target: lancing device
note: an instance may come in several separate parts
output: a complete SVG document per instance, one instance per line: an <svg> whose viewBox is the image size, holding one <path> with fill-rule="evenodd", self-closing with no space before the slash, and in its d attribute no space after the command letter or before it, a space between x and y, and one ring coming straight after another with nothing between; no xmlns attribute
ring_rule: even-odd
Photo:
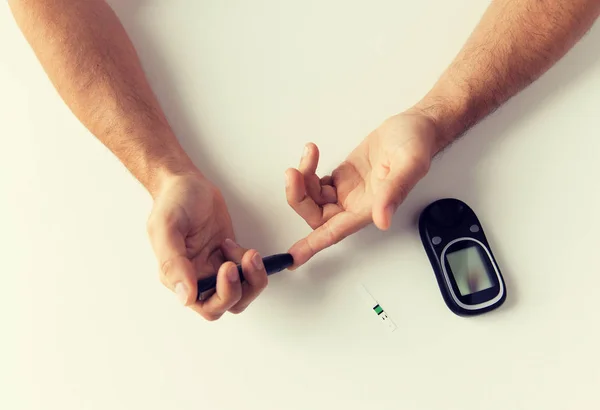
<svg viewBox="0 0 600 410"><path fill-rule="evenodd" d="M293 265L294 261L292 255L288 253L284 253L282 254L277 254L262 258L262 259L267 275L270 275L281 271ZM198 295L197 300L205 300L212 295L215 291L217 279L216 275L198 280ZM237 268L241 281L245 281L241 265L238 263Z"/></svg>

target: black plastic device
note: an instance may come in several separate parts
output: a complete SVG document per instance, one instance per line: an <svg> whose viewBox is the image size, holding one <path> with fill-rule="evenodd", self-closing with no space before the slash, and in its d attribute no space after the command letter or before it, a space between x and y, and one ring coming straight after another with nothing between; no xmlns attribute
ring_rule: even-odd
<svg viewBox="0 0 600 410"><path fill-rule="evenodd" d="M262 259L268 276L281 271L293 265L294 261L292 255L288 253L284 253L282 254L277 254L266 257ZM198 280L198 293L197 300L204 300L214 293L218 276L214 275L212 276ZM237 268L241 281L245 281L241 265L238 263Z"/></svg>
<svg viewBox="0 0 600 410"><path fill-rule="evenodd" d="M452 198L444 198L431 203L421 213L419 219L419 230L421 239L435 274L442 295L447 306L458 316L470 316L484 313L497 308L503 304L506 298L506 287L499 268L484 233L482 226L473 210L462 201Z"/></svg>

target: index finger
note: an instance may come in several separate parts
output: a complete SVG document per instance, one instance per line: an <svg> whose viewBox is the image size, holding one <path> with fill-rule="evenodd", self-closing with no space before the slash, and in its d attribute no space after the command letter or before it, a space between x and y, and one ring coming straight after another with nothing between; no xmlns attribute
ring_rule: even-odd
<svg viewBox="0 0 600 410"><path fill-rule="evenodd" d="M341 212L334 216L326 222L317 228L306 237L297 242L287 251L292 254L294 261L294 265L289 269L292 270L304 264L316 254L324 249L333 245L339 242L348 236L367 226L369 222L368 218L362 218L358 215L347 212Z"/></svg>

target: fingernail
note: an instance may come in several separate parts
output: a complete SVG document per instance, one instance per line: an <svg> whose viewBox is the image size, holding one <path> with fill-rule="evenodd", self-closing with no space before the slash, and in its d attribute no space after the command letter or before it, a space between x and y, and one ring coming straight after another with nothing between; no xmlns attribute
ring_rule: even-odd
<svg viewBox="0 0 600 410"><path fill-rule="evenodd" d="M235 249L238 247L237 243L232 240L233 239L227 238L224 242L224 246L229 249Z"/></svg>
<svg viewBox="0 0 600 410"><path fill-rule="evenodd" d="M239 274L236 266L231 266L226 273L227 278L231 283L235 283L239 281Z"/></svg>
<svg viewBox="0 0 600 410"><path fill-rule="evenodd" d="M308 155L309 151L309 148L307 144L304 148L303 155L302 153L302 158L304 158Z"/></svg>
<svg viewBox="0 0 600 410"><path fill-rule="evenodd" d="M181 282L178 282L175 286L175 293L181 304L186 305L187 302L188 296L187 288L185 284Z"/></svg>
<svg viewBox="0 0 600 410"><path fill-rule="evenodd" d="M257 252L252 258L252 263L255 268L255 269L260 270L263 268L263 262L261 257Z"/></svg>
<svg viewBox="0 0 600 410"><path fill-rule="evenodd" d="M289 187L289 176L287 172L285 174L285 184L286 188Z"/></svg>

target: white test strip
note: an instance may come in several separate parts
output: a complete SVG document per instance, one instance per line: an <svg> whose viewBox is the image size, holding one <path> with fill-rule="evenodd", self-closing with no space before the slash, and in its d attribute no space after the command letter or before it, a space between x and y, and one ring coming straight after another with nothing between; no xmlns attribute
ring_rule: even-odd
<svg viewBox="0 0 600 410"><path fill-rule="evenodd" d="M369 292L364 285L360 284L359 289L362 297L369 306L373 312L377 315L380 321L392 332L397 328L395 324L379 304Z"/></svg>

